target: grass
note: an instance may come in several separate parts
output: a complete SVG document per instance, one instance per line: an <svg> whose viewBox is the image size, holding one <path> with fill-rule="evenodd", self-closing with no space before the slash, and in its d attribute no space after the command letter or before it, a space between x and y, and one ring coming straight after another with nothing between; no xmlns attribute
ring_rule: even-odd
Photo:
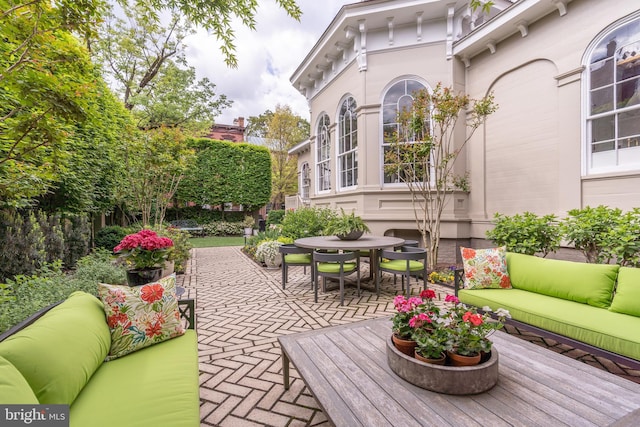
<svg viewBox="0 0 640 427"><path fill-rule="evenodd" d="M194 248L216 247L231 246L244 246L245 240L243 236L211 236L207 237L196 237L189 239L190 242Z"/></svg>

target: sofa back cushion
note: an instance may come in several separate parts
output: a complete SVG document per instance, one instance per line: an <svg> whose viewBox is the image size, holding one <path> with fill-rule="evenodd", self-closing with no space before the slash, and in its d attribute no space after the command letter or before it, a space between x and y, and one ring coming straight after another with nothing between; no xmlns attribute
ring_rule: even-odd
<svg viewBox="0 0 640 427"><path fill-rule="evenodd" d="M95 371L103 362L110 347L110 335L101 302L92 295L82 292L74 292L61 304L52 309L34 323L0 343L0 355L14 365L26 380L41 404L71 404Z"/></svg>
<svg viewBox="0 0 640 427"><path fill-rule="evenodd" d="M537 293L587 304L596 307L606 308L610 305L619 267L615 265L594 264L548 259L527 255L512 253L507 253L507 265L513 288L526 290Z"/></svg>
<svg viewBox="0 0 640 427"><path fill-rule="evenodd" d="M640 317L640 268L621 267L619 272L617 285L615 295L611 304L610 311L627 314Z"/></svg>
<svg viewBox="0 0 640 427"><path fill-rule="evenodd" d="M15 367L8 361L2 357L0 357L0 403L5 404L38 404L39 402L25 379Z"/></svg>

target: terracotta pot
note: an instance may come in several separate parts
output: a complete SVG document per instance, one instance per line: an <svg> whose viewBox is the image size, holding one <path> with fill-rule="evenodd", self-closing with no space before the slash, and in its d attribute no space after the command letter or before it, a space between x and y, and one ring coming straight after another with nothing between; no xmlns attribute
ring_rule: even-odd
<svg viewBox="0 0 640 427"><path fill-rule="evenodd" d="M452 366L472 366L480 364L481 357L480 353L473 356L467 356L461 355L447 350L447 356Z"/></svg>
<svg viewBox="0 0 640 427"><path fill-rule="evenodd" d="M151 269L131 270L127 270L127 281L130 286L140 286L149 283L157 281L161 278L162 274L162 268L149 268Z"/></svg>
<svg viewBox="0 0 640 427"><path fill-rule="evenodd" d="M393 333L392 338L394 344L397 349L401 352L413 358L415 353L415 348L417 344L414 340L408 340L400 338L396 333Z"/></svg>
<svg viewBox="0 0 640 427"><path fill-rule="evenodd" d="M428 363L439 365L444 365L446 360L446 355L445 353L441 353L441 357L436 359L428 358L426 358L420 355L416 349L414 353L416 359L423 362Z"/></svg>

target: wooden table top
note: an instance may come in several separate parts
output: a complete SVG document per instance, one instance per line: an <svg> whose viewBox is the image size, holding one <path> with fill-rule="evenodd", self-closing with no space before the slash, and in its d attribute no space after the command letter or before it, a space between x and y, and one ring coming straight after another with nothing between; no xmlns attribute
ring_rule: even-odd
<svg viewBox="0 0 640 427"><path fill-rule="evenodd" d="M366 234L356 240L342 240L334 236L321 236L302 238L295 240L295 245L303 248L320 249L352 249L356 250L375 249L400 246L406 241L402 238L387 236L379 236Z"/></svg>
<svg viewBox="0 0 640 427"><path fill-rule="evenodd" d="M640 385L583 363L499 331L491 336L500 356L498 385L485 393L469 396L457 396L440 394L416 387L400 378L387 366L386 340L390 338L391 322L385 318L371 320L279 337L284 360L291 360L301 376L335 426L527 426L607 426L615 422L617 426L640 425Z"/></svg>

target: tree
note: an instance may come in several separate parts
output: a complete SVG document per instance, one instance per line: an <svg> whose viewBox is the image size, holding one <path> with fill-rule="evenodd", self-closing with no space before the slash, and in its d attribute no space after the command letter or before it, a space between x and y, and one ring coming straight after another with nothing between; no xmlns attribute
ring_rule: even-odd
<svg viewBox="0 0 640 427"><path fill-rule="evenodd" d="M142 129L154 129L162 126L171 127L180 127L184 130L196 133L204 131L221 111L231 104L224 95L218 96L215 92L215 85L205 78L196 81L195 68L187 66L184 51L183 39L188 31L188 25L183 24L179 16L175 14L167 26L163 26L151 16L142 14L139 8L125 9L126 20L110 14L100 32L100 38L94 44L94 52L97 59L103 63L110 80L114 82L114 89L119 93L126 108L132 111L138 119L138 126Z"/></svg>
<svg viewBox="0 0 640 427"><path fill-rule="evenodd" d="M70 141L79 124L98 119L99 111L95 109L93 101L101 95L98 75L85 50L68 31L90 34L100 11L101 1L60 1L52 5L49 1L37 1L22 3L2 1L0 15L0 130L0 206L25 206L34 198L47 192L69 164L69 156L73 151Z"/></svg>
<svg viewBox="0 0 640 427"><path fill-rule="evenodd" d="M177 129L163 128L142 133L139 139L128 147L127 181L130 186L130 194L133 199L133 204L141 215L143 226L150 225L153 215L153 225L159 225L163 223L167 205L172 200L188 166L193 162L193 151L188 147L184 135Z"/></svg>
<svg viewBox="0 0 640 427"><path fill-rule="evenodd" d="M479 126L483 124L487 116L497 110L491 94L479 100L472 100L466 95L454 93L452 89L439 84L430 92L424 89L413 93L413 101L410 107L399 112L398 123L398 130L392 139L391 147L385 154L385 172L397 175L398 180L406 184L411 195L417 227L421 234L424 247L427 248L429 269L436 268L440 236L440 227L442 214L451 194L460 186L467 187L466 180L453 172L456 159ZM455 139L458 120L466 111L465 128L466 134L460 142Z"/></svg>
<svg viewBox="0 0 640 427"><path fill-rule="evenodd" d="M231 0L194 2L190 0L117 0L126 9L132 9L134 5L142 14L159 21L158 11L169 11L181 15L192 25L204 28L222 42L220 48L226 64L231 67L237 67L237 59L235 55L235 33L232 26L234 17L240 19L243 25L255 31L255 17L259 2L255 0ZM276 0L277 4L292 18L299 20L302 14L301 10L295 0Z"/></svg>
<svg viewBox="0 0 640 427"><path fill-rule="evenodd" d="M310 127L308 121L294 114L289 106L277 105L274 113L268 110L259 117L264 118L253 121L254 127L253 132L258 132L264 135L272 158L272 186L271 203L275 206L279 206L284 203L286 195L297 193L297 160L288 154L289 149L309 137ZM254 125L264 122L264 129Z"/></svg>

